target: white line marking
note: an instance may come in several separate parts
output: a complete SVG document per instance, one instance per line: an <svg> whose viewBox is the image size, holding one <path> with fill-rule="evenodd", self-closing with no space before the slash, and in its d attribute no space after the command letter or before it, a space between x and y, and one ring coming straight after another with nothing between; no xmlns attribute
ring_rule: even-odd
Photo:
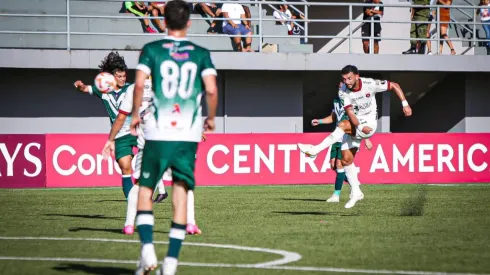
<svg viewBox="0 0 490 275"><path fill-rule="evenodd" d="M353 269L343 268L319 267L295 266L277 266L259 267L252 264L249 265L245 264L223 264L203 263L179 262L179 265L185 266L206 267L220 267L241 268L264 269L284 270L303 271L326 272L349 273L376 274L388 274L411 275L490 275L488 274L460 273L433 272L417 271L406 271L384 270ZM138 261L128 260L99 259L67 258L28 257L16 257L0 256L0 260L36 261L70 262L86 262L101 263L124 264L137 264Z"/></svg>
<svg viewBox="0 0 490 275"><path fill-rule="evenodd" d="M246 251L250 251L267 253L276 254L282 256L283 258L277 260L266 262L254 264L250 264L250 266L261 267L274 266L291 263L297 261L301 259L301 255L297 253L281 250L263 248L242 246L235 245L221 244L205 243L187 242L182 243L187 246L195 246L232 249ZM97 238L69 238L47 237L6 237L0 236L0 240L39 240L62 241L82 241L105 242L130 243L140 243L140 240L115 239ZM159 244L168 244L168 241L155 241L152 243ZM200 262L195 264L201 264Z"/></svg>

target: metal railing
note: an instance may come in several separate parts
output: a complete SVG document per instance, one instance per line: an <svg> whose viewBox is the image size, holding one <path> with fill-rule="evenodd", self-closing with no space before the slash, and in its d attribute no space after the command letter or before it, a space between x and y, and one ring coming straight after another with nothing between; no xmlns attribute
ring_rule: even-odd
<svg viewBox="0 0 490 275"><path fill-rule="evenodd" d="M371 24L371 34L369 37L355 36L353 34L358 31L361 26L353 28L354 23L369 23L373 21L369 20L359 20L355 19L358 15L354 16L353 11L353 7L371 7L376 4L354 3L332 3L310 2L287 2L288 5L303 6L305 19L291 19L295 24L304 23L304 35L292 35L265 34L263 25L269 22L276 22L276 19L268 16L264 18L262 12L264 5L273 5L284 4L284 1L267 1L261 0L255 1L239 0L232 3L247 4L253 4L258 7L258 18L253 16L247 19L259 25L258 32L249 36L259 40L259 51L262 51L262 47L264 38L280 38L329 39L340 38L342 43L348 40L349 53L352 53L353 40L369 39L371 41L377 38L374 33L374 24ZM0 13L0 17L33 17L66 18L66 31L21 31L1 30L0 34L31 34L54 35L66 35L66 50L72 49L72 44L71 40L72 36L82 35L117 36L130 36L134 37L149 36L154 36L155 34L140 33L108 32L72 31L70 27L72 19L90 19L101 18L105 19L138 20L143 19L135 16L111 15L82 15L72 14L70 7L70 2L76 1L99 2L124 2L121 0L107 0L103 1L85 0L66 0L66 14L22 14ZM428 38L416 38L417 41L437 40L438 45L441 41L440 35L441 31L440 9L444 8L457 9L470 9L475 10L479 8L478 6L457 6L425 5L427 6L413 5L409 6L405 5L383 4L384 7L399 8L406 9L410 7L419 8L433 8L437 10L437 16L435 21L429 23L436 25L436 39ZM346 7L348 10L348 18L344 19L314 19L308 18L308 6L317 7ZM348 35L310 35L307 25L324 24L322 27L328 28L328 23L345 23L349 30ZM477 17L473 11L473 20L471 29L465 28L471 32L471 38L450 38L451 41L456 41L469 42L474 46L479 42L490 42L488 39L476 39L476 27L485 24L477 21ZM206 37L211 39L214 37L244 37L240 35L193 33L189 33L188 37ZM407 24L428 24L429 21L390 21L381 19L380 24L404 23ZM401 34L401 37L381 37L382 40L403 41L407 41L411 40L409 33ZM228 1L218 0L214 1L190 0L187 2L198 3L204 3L208 2L217 3L231 3ZM191 20L209 20L208 17L196 18ZM160 17L148 16L147 19L163 19ZM219 21L228 20L227 18L212 18ZM464 24L461 22L456 22L453 21L448 24ZM159 0L150 0L144 2L155 2ZM468 26L468 21L463 23ZM340 44L335 46L336 49Z"/></svg>

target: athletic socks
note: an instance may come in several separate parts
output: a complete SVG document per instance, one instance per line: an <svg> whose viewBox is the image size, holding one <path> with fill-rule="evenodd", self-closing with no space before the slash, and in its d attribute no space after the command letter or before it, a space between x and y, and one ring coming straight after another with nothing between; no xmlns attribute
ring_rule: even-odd
<svg viewBox="0 0 490 275"><path fill-rule="evenodd" d="M316 146L318 150L318 152L320 152L324 150L340 140L344 135L345 133L341 128L337 127L331 134L324 139L321 143Z"/></svg>
<svg viewBox="0 0 490 275"><path fill-rule="evenodd" d="M137 211L136 223L140 238L142 245L149 244L153 243L153 233L154 219L153 212L151 211Z"/></svg>
<svg viewBox="0 0 490 275"><path fill-rule="evenodd" d="M137 213L137 205L138 199L139 187L138 185L134 185L131 189L128 195L127 202L128 203L127 208L126 219L125 226L132 225L134 225L135 220Z"/></svg>
<svg viewBox="0 0 490 275"><path fill-rule="evenodd" d="M345 166L344 167L346 177L351 186L352 192L361 192L360 187L360 183L358 179L358 173L356 168L354 164L352 163L351 165Z"/></svg>
<svg viewBox="0 0 490 275"><path fill-rule="evenodd" d="M133 182L131 176L132 175L122 175L122 187L124 195L127 200L129 193L133 186Z"/></svg>
<svg viewBox="0 0 490 275"><path fill-rule="evenodd" d="M335 188L334 195L335 195L339 196L340 195L343 184L344 180L345 182L346 177L344 169L337 169L336 172L337 173L335 181Z"/></svg>
<svg viewBox="0 0 490 275"><path fill-rule="evenodd" d="M179 255L183 240L185 239L186 231L186 225L179 224L172 222L170 231L169 236L169 246L167 255L164 260L163 266L164 274L174 274L177 268Z"/></svg>

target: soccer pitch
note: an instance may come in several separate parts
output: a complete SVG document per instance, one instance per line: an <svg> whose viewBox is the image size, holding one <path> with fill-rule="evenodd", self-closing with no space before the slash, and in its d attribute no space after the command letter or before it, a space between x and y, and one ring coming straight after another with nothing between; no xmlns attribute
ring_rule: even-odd
<svg viewBox="0 0 490 275"><path fill-rule="evenodd" d="M465 185L362 185L365 199L351 209L343 209L348 199L349 188L345 185L340 204L330 204L325 202L333 190L333 184L313 186L198 187L195 194L197 223L204 232L198 236L186 236L180 259L179 274L346 274L414 274L427 275L451 273L485 274L490 272L490 185L477 184ZM120 188L86 189L0 190L1 221L0 234L0 274L133 274L139 254L139 235L125 236L121 232L125 218L126 202ZM171 214L171 198L155 206L155 237L158 259L165 257Z"/></svg>

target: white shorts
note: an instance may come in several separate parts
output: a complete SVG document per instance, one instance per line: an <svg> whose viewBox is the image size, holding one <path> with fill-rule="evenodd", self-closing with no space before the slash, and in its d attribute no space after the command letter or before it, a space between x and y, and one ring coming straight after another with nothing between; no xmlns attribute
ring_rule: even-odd
<svg viewBox="0 0 490 275"><path fill-rule="evenodd" d="M361 131L357 129L356 130L355 136L345 134L342 140L342 143L341 150L348 150L352 148L359 148L361 143L362 139L366 139L371 137L372 136L373 136L376 131L377 127L377 119L371 119L367 120L362 118L358 118L360 125L365 126L372 128L372 130L369 134L365 134Z"/></svg>
<svg viewBox="0 0 490 275"><path fill-rule="evenodd" d="M133 174L134 179L139 179L141 171L142 160L143 154L143 149L145 144L145 140L143 131L139 130L138 133L137 141L138 147L138 152L136 156L135 162L135 166ZM170 168L168 168L164 173L162 179L164 181L172 181L172 172Z"/></svg>

